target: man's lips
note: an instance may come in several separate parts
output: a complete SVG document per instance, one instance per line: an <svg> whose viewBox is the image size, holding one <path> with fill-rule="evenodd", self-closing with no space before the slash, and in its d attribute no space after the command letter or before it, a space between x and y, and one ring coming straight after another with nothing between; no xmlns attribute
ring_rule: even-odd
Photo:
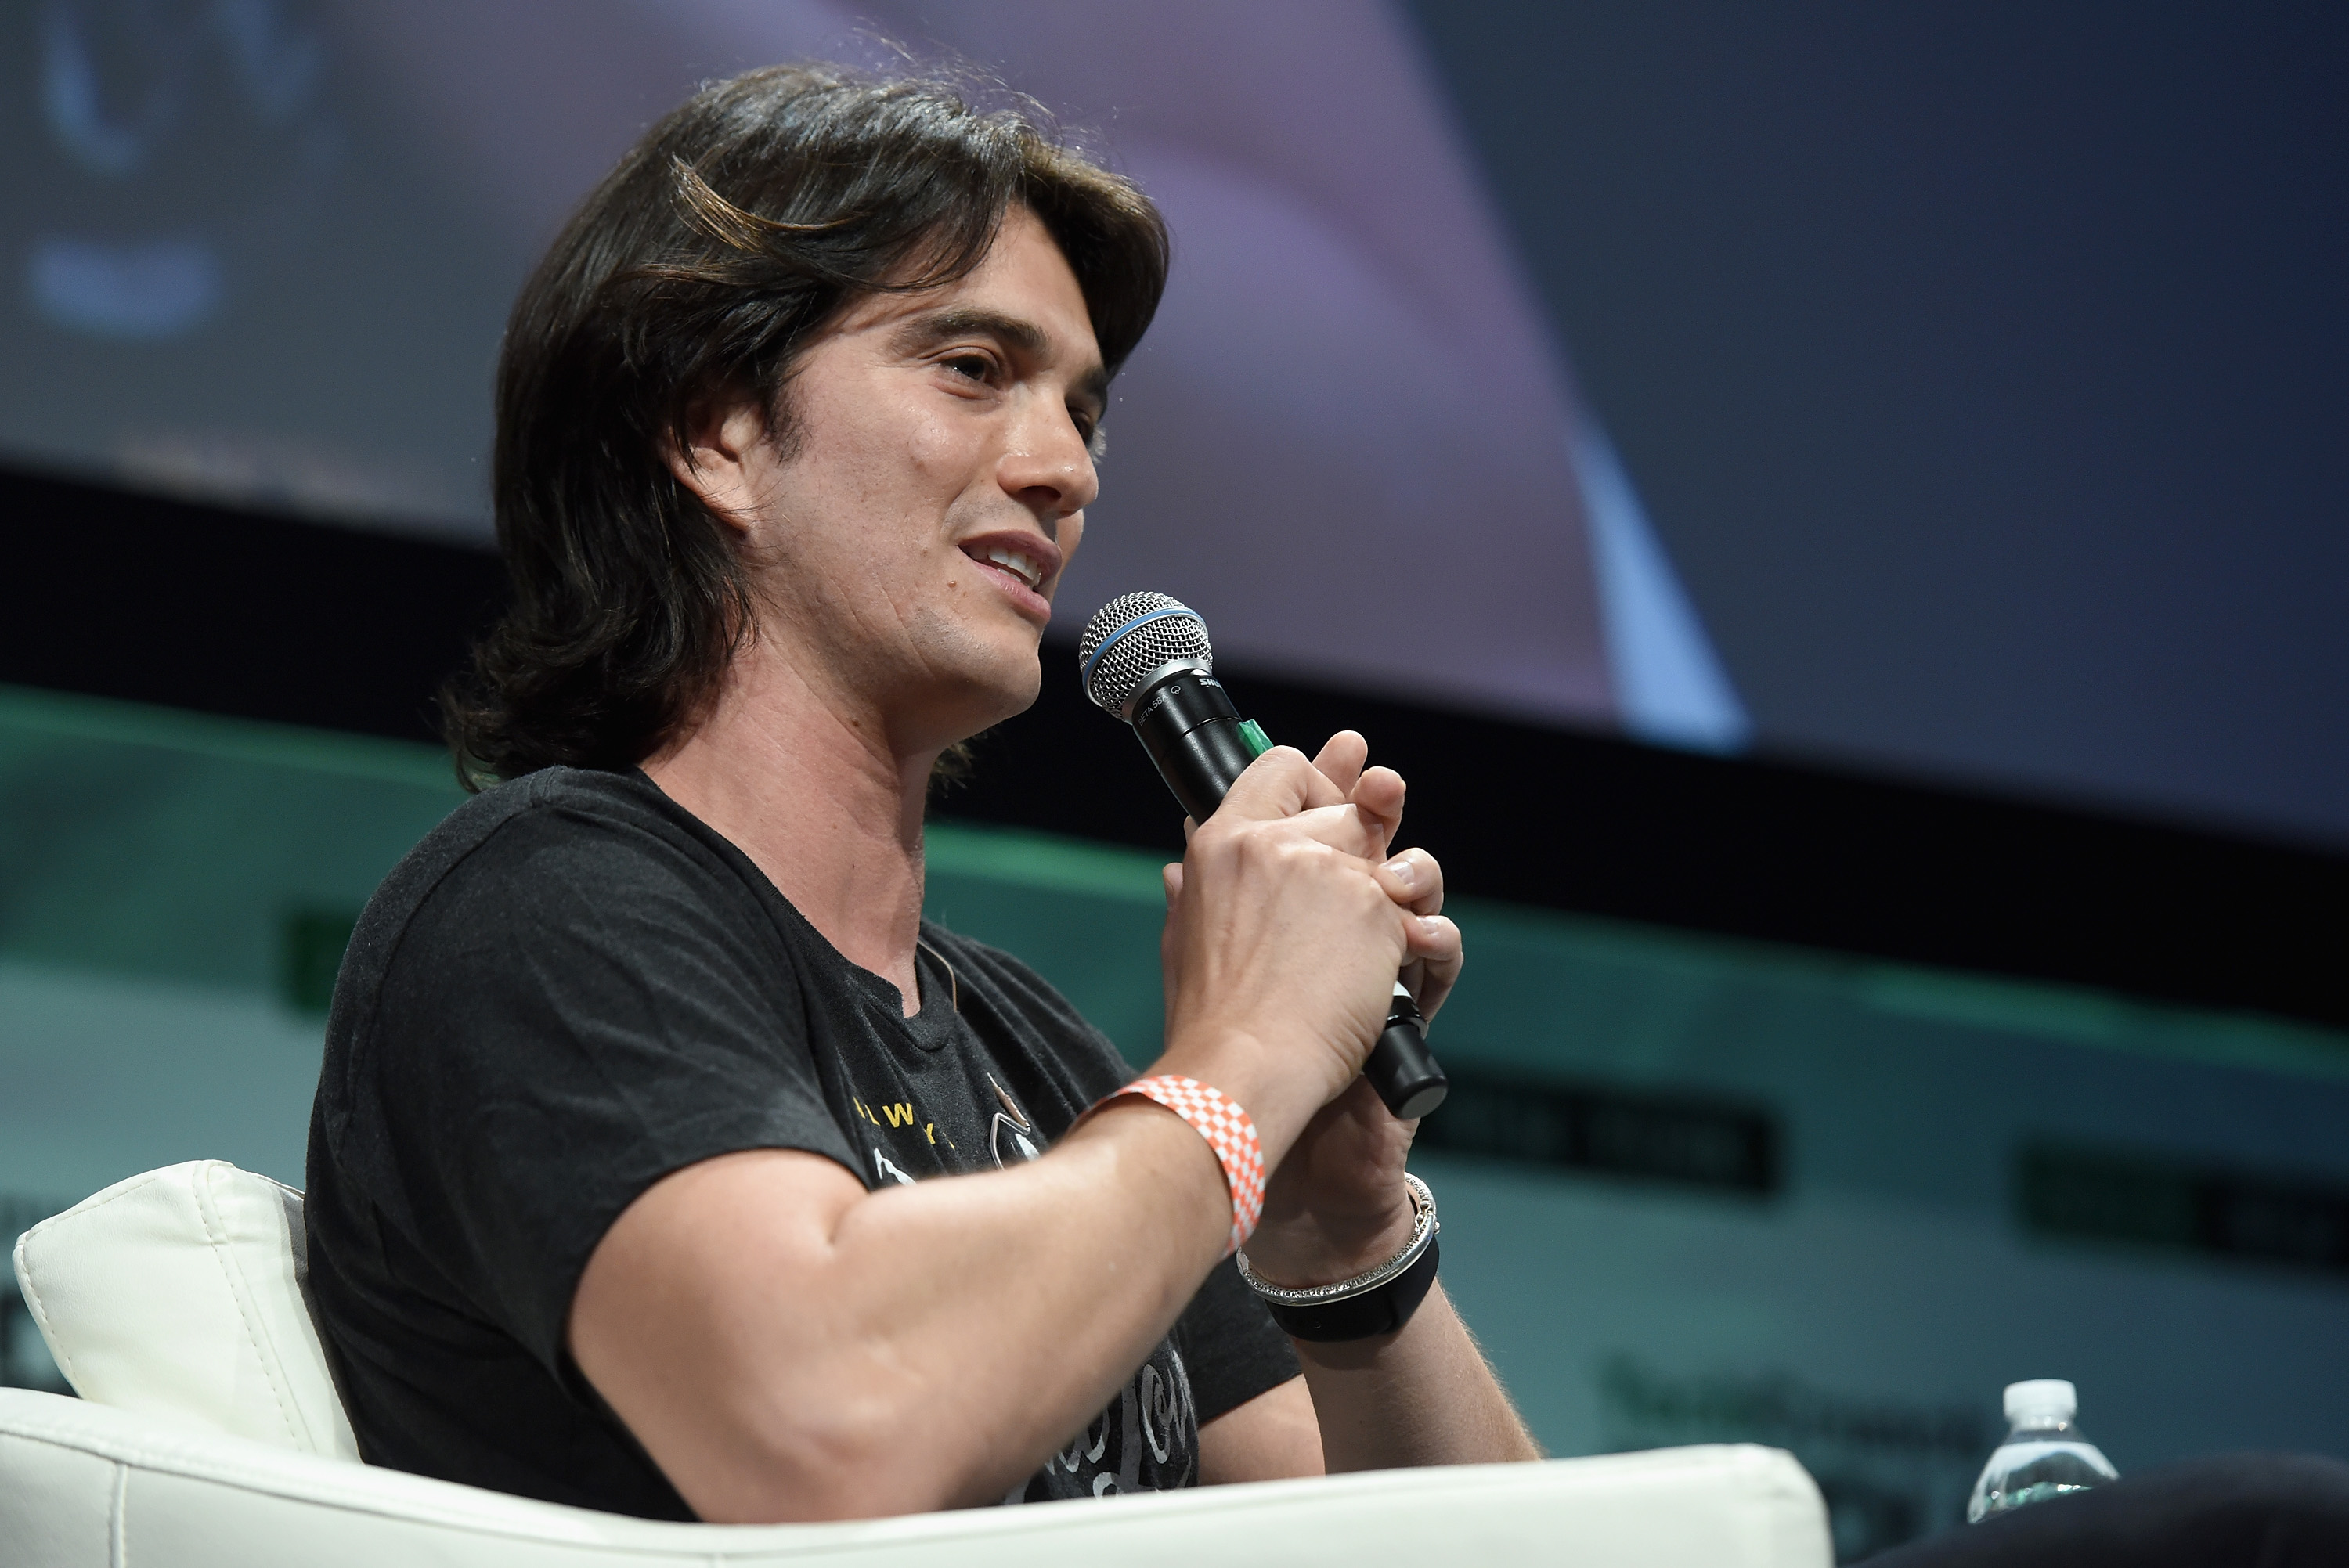
<svg viewBox="0 0 2349 1568"><path fill-rule="evenodd" d="M1049 614L1049 603L1043 594L1061 571L1063 556L1057 546L1040 535L1022 531L993 533L958 542L963 553L997 576L1018 599Z"/></svg>

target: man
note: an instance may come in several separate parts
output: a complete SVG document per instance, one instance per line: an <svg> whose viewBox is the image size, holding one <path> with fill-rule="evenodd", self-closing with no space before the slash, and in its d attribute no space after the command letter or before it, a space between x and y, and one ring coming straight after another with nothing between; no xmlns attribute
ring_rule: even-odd
<svg viewBox="0 0 2349 1568"><path fill-rule="evenodd" d="M1402 1171L1409 1139L1357 1077L1399 968L1432 1015L1462 961L1433 859L1388 851L1404 790L1354 736L1259 758L1168 873L1167 1029L1155 1099L1125 1094L1116 1053L1022 964L921 921L923 803L939 757L1033 701L1051 593L1081 534L1109 380L1146 327L1165 276L1164 230L1142 194L1005 114L979 116L941 87L782 67L711 87L661 123L586 201L518 302L501 362L496 499L515 601L450 718L466 768L508 779L459 810L388 878L362 921L339 985L310 1142L311 1287L363 1452L373 1461L596 1508L728 1522L842 1517L1390 1465L1533 1458L1536 1449L1437 1285L1397 1331L1344 1341L1285 1343L1223 1254L1252 1215L1245 1141L1211 1130L1190 1095L1251 1120L1271 1182L1247 1255L1260 1279L1293 1288L1350 1280L1402 1256L1420 1216Z"/></svg>

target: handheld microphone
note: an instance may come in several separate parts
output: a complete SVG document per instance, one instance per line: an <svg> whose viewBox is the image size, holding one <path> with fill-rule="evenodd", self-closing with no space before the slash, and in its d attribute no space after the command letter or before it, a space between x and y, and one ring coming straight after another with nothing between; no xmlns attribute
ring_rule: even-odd
<svg viewBox="0 0 2349 1568"><path fill-rule="evenodd" d="M1242 720L1224 687L1213 676L1212 650L1203 619L1195 612L1164 593L1142 592L1121 595L1095 613L1079 641L1080 675L1088 696L1096 706L1131 725L1182 808L1197 822L1206 822L1247 765L1273 744L1253 720ZM1384 1029L1362 1069L1385 1105L1399 1120L1422 1117L1436 1109L1447 1093L1448 1080L1425 1045L1423 1018L1407 989L1397 981Z"/></svg>

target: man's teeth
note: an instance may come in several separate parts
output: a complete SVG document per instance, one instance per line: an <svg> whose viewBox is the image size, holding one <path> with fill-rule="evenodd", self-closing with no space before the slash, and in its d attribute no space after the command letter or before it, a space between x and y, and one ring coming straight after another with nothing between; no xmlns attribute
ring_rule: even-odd
<svg viewBox="0 0 2349 1568"><path fill-rule="evenodd" d="M990 547L985 552L983 559L1013 573L1032 589L1040 585L1042 576L1042 569L1040 563L1025 554L1000 547Z"/></svg>

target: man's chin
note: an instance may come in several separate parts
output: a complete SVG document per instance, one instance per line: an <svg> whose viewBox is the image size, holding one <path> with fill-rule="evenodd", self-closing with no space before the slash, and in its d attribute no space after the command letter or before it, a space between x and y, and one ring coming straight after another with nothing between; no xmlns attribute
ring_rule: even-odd
<svg viewBox="0 0 2349 1568"><path fill-rule="evenodd" d="M989 661L987 668L970 670L967 683L954 704L955 713L948 726L956 741L968 739L1029 710L1040 694L1042 676L1039 650L1031 645L1021 656Z"/></svg>
<svg viewBox="0 0 2349 1568"><path fill-rule="evenodd" d="M1025 712L1033 706L1040 694L1042 676L1040 654L1031 649L1024 663L1004 673L1007 677L994 686L990 692L996 715L983 727L990 727Z"/></svg>

